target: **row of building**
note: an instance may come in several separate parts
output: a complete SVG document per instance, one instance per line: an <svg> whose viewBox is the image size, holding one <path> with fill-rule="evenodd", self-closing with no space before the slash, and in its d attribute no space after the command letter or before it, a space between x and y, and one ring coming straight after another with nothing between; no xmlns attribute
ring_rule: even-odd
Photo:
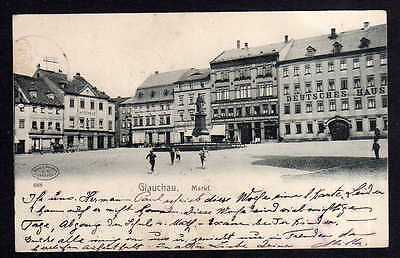
<svg viewBox="0 0 400 258"><path fill-rule="evenodd" d="M15 102L14 139L15 153L31 153L37 151L53 150L59 148L74 150L91 150L115 147L115 104L109 96L92 85L78 73L69 79L61 71L57 72L41 69L39 65L33 76L14 74L14 96Z"/></svg>
<svg viewBox="0 0 400 258"><path fill-rule="evenodd" d="M210 62L210 68L204 69L193 68L152 74L138 87L134 96L130 98L119 98L117 102L118 112L117 142L122 146L134 145L184 143L191 141L194 124L195 103L198 96L202 95L205 101L206 123L211 135L212 141L228 141L246 143L276 141L329 140L363 139L372 137L378 128L382 135L386 137L388 126L387 29L386 24L374 26L364 23L362 28L338 33L334 28L326 35L294 40L285 35L283 42L250 48L246 42L242 48L240 41L236 41L236 48L222 52Z"/></svg>

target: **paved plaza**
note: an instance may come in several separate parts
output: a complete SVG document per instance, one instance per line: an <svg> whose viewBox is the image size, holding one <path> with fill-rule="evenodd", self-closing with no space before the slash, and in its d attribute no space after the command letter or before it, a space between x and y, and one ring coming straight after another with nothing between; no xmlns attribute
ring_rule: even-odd
<svg viewBox="0 0 400 258"><path fill-rule="evenodd" d="M272 143L249 145L245 148L210 151L207 156L205 169L201 168L198 152L181 152L182 160L176 161L174 165L170 164L169 153L158 152L155 167L155 174L149 174L149 164L145 157L150 149L144 148L119 148L106 150L56 154L33 154L15 155L15 172L16 178L31 177L31 168L39 164L52 164L58 167L63 177L78 177L82 179L115 177L136 176L166 178L171 176L175 178L197 176L212 178L218 176L265 175L290 179L303 178L320 178L322 179L349 176L372 178L377 177L384 179L387 175L387 140L381 140L381 160L374 160L371 148L372 140L361 140L357 141L315 142L291 143Z"/></svg>

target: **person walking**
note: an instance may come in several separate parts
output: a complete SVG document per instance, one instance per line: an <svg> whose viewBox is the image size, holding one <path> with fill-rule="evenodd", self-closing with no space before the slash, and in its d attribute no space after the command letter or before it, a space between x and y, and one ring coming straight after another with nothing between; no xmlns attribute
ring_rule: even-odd
<svg viewBox="0 0 400 258"><path fill-rule="evenodd" d="M154 173L154 169L156 156L153 151L152 148L148 154L147 153L146 159L148 159L151 166L151 172L149 173Z"/></svg>
<svg viewBox="0 0 400 258"><path fill-rule="evenodd" d="M378 159L379 159L379 154L380 146L378 142L378 139L374 139L374 144L373 142L372 150L373 150L375 154L375 158Z"/></svg>
<svg viewBox="0 0 400 258"><path fill-rule="evenodd" d="M170 149L170 153L171 165L174 165L175 155L175 150L172 146Z"/></svg>
<svg viewBox="0 0 400 258"><path fill-rule="evenodd" d="M200 152L199 154L201 162L201 165L204 170L206 156L206 152L204 146L203 148Z"/></svg>
<svg viewBox="0 0 400 258"><path fill-rule="evenodd" d="M177 158L175 159L180 161L181 159L181 155L179 149L177 148L175 152L176 157Z"/></svg>

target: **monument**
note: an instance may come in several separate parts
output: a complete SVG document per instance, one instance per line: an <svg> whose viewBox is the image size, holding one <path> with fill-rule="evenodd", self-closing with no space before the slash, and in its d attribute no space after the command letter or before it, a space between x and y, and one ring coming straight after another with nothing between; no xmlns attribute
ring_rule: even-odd
<svg viewBox="0 0 400 258"><path fill-rule="evenodd" d="M194 137L194 142L209 142L210 140L209 132L206 127L206 114L204 110L204 105L205 103L203 97L204 96L198 95L196 102L195 124L195 126L192 132L192 136Z"/></svg>

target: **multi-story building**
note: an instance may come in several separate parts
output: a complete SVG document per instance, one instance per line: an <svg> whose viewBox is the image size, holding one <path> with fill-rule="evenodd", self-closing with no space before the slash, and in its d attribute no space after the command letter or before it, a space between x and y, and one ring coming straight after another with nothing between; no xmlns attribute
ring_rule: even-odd
<svg viewBox="0 0 400 258"><path fill-rule="evenodd" d="M195 123L196 101L199 95L203 97L205 103L204 110L206 113L206 126L211 132L211 110L210 87L209 83L210 73L210 69L196 69L192 68L186 73L176 82L176 86L174 92L174 98L175 116L174 120L175 130L177 134L178 143L192 142L192 134Z"/></svg>
<svg viewBox="0 0 400 258"><path fill-rule="evenodd" d="M285 42L250 48L246 42L242 49L238 40L237 44L237 48L223 52L210 62L211 70L210 80L211 88L212 123L216 125L225 125L226 140L244 143L273 141L278 139L279 128L278 109L278 84L276 68L276 64L280 57L285 55L292 42L285 36Z"/></svg>
<svg viewBox="0 0 400 258"><path fill-rule="evenodd" d="M110 148L115 146L114 140L115 130L115 104L111 101L109 96L92 85L78 73L69 81L66 75L59 72L48 71L38 68L33 77L42 78L46 83L58 96L62 97L64 105L64 146L81 150L89 150Z"/></svg>
<svg viewBox="0 0 400 258"><path fill-rule="evenodd" d="M326 35L295 40L286 56L279 61L280 132L284 140L341 140L373 137L376 128L380 129L382 135L387 135L388 121L387 111L388 99L387 56L386 25L369 26L367 22L361 29L337 33L333 27L330 34Z"/></svg>
<svg viewBox="0 0 400 258"><path fill-rule="evenodd" d="M129 130L130 128L129 123L127 127L125 108L124 110L124 107L121 111L121 103L129 99L129 97L123 97L117 96L119 97L113 98L110 100L115 103L115 143L116 147L121 147L128 146L132 143L129 140ZM121 123L122 119L124 122L124 124ZM130 116L128 119L129 119L130 122ZM124 113L121 112L123 111Z"/></svg>
<svg viewBox="0 0 400 258"><path fill-rule="evenodd" d="M63 112L64 110L62 102L50 88L46 84L42 79L18 74L14 74L14 89L15 103L14 107L15 115L14 131L15 149L16 153L29 153L37 151L49 150L52 144L62 144L63 128Z"/></svg>
<svg viewBox="0 0 400 258"><path fill-rule="evenodd" d="M161 73L157 72L151 75L138 87L134 96L121 104L121 113L126 112L131 114L131 122L126 118L121 120L122 126L126 121L127 125L131 124L131 134L133 145L142 145L169 144L178 142L174 128L174 89L178 80L191 69L180 70Z"/></svg>

